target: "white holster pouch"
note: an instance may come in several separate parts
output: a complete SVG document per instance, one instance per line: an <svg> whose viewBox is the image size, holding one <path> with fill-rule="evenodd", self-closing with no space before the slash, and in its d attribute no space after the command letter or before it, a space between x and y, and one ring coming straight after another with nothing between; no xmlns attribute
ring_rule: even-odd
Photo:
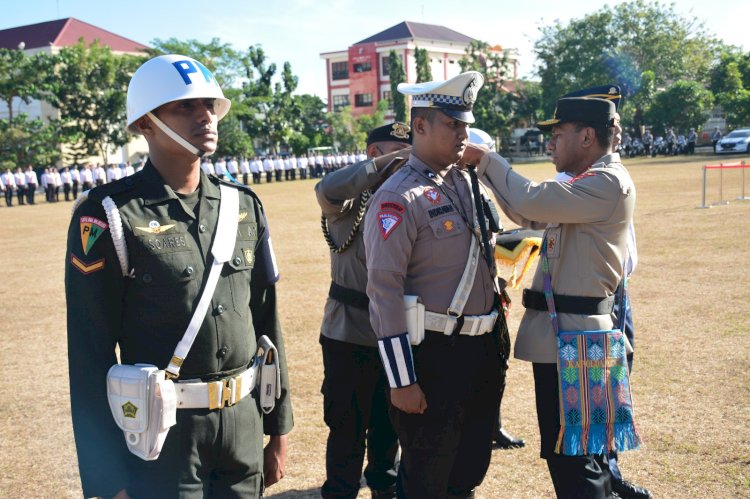
<svg viewBox="0 0 750 499"><path fill-rule="evenodd" d="M421 301L420 297L413 295L404 295L404 303L408 336L410 344L414 346L421 344L424 339L425 331L425 306Z"/></svg>
<svg viewBox="0 0 750 499"><path fill-rule="evenodd" d="M268 414L274 409L276 400L280 398L281 394L281 389L280 370L278 360L278 350L267 336L263 334L258 341L258 350L256 362L259 369L259 379L258 383L260 407L264 414Z"/></svg>
<svg viewBox="0 0 750 499"><path fill-rule="evenodd" d="M110 408L117 426L123 431L128 448L135 455L148 461L157 459L160 453L170 427L176 424L176 394L174 384L171 380L165 379L165 372L152 365L146 364L125 365L117 364L111 367L107 375L107 392Z"/></svg>

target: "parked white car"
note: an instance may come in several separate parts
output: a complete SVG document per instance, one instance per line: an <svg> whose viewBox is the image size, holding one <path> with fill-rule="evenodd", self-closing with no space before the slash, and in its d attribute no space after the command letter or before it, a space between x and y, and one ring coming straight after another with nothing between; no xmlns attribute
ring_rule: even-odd
<svg viewBox="0 0 750 499"><path fill-rule="evenodd" d="M717 154L740 153L746 153L750 154L750 128L746 128L744 129L738 129L731 132L719 140L716 145L715 152Z"/></svg>

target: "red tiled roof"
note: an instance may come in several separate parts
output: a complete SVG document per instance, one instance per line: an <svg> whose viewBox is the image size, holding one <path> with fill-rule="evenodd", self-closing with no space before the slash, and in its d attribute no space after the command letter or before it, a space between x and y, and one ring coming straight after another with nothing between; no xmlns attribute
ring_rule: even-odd
<svg viewBox="0 0 750 499"><path fill-rule="evenodd" d="M98 39L102 45L110 47L113 51L122 52L140 52L145 50L147 46L74 18L68 18L0 30L0 47L4 48L15 49L19 48L19 44L23 41L25 49L30 49L50 46L62 47L74 45L82 38L89 44Z"/></svg>
<svg viewBox="0 0 750 499"><path fill-rule="evenodd" d="M474 39L470 37L443 26L404 21L357 43L357 44L388 41L410 38L416 38L456 42L468 44Z"/></svg>

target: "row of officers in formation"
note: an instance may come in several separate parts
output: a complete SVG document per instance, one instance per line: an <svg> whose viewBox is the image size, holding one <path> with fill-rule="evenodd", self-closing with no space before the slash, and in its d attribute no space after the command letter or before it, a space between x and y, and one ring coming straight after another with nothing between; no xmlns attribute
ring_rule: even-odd
<svg viewBox="0 0 750 499"><path fill-rule="evenodd" d="M256 156L252 159L242 159L238 161L233 157L222 159L212 162L210 158L205 158L201 164L202 171L206 174L214 174L221 178L233 178L248 186L252 178L252 184L262 183L264 175L267 183L284 180L296 180L298 175L300 179L315 178L321 178L326 174L341 168L363 161L367 158L363 151L329 154L316 153L299 155L292 154L282 155L271 155L263 157Z"/></svg>
<svg viewBox="0 0 750 499"><path fill-rule="evenodd" d="M141 161L134 166L129 162L117 164L109 164L106 168L99 164L75 165L63 168L51 167L45 168L40 177L31 165L24 170L19 167L13 172L10 168L0 175L0 192L4 195L7 207L13 206L15 194L18 205L35 205L35 195L41 188L47 202L58 202L62 192L65 201L74 201L80 192L133 175L144 167L146 161ZM227 180L235 180L246 185L263 183L263 177L267 183L291 180L313 178L320 178L333 171L366 160L365 152L358 151L349 153L272 156L237 159L233 157L219 159L214 162L207 156L202 162L200 167L204 173L214 175Z"/></svg>

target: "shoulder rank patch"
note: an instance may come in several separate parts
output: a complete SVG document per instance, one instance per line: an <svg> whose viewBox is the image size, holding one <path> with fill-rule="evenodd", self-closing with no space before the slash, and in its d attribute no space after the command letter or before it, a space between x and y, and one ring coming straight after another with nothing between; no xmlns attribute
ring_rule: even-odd
<svg viewBox="0 0 750 499"><path fill-rule="evenodd" d="M173 228L177 224L161 225L157 220L153 220L149 222L149 227L135 227L135 229L146 233L153 234L160 234L164 233Z"/></svg>
<svg viewBox="0 0 750 499"><path fill-rule="evenodd" d="M85 275L87 275L103 269L105 265L105 259L103 258L89 264L85 263L73 254L71 254L71 265Z"/></svg>
<svg viewBox="0 0 750 499"><path fill-rule="evenodd" d="M385 203L381 203L380 208L383 211L394 211L400 213L404 213L405 209L403 206L397 203L393 202L383 202Z"/></svg>
<svg viewBox="0 0 750 499"><path fill-rule="evenodd" d="M239 212L239 220L240 222L244 220L248 216L248 212L246 211L241 211L243 212Z"/></svg>
<svg viewBox="0 0 750 499"><path fill-rule="evenodd" d="M108 228L108 224L94 217L86 216L82 216L80 219L80 229L82 246L84 254L86 256L100 235Z"/></svg>
<svg viewBox="0 0 750 499"><path fill-rule="evenodd" d="M439 191L433 187L428 187L424 189L423 195L433 204L439 204L441 201L441 196Z"/></svg>
<svg viewBox="0 0 750 499"><path fill-rule="evenodd" d="M400 224L402 220L401 216L395 213L384 211L380 211L377 216L379 221L381 233L383 240L386 240L396 227Z"/></svg>

